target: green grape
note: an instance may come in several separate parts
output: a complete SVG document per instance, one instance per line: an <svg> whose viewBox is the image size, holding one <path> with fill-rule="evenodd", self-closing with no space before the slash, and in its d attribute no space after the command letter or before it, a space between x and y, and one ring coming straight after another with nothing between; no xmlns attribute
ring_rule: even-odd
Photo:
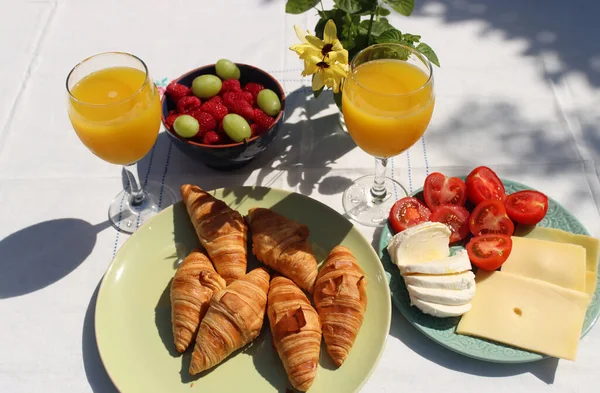
<svg viewBox="0 0 600 393"><path fill-rule="evenodd" d="M216 95L220 92L222 85L221 79L214 75L206 74L208 75L202 75L195 78L192 84L192 91L194 95L200 98L204 99L212 97Z"/></svg>
<svg viewBox="0 0 600 393"><path fill-rule="evenodd" d="M257 96L257 101L258 107L266 113L271 116L276 116L281 109L281 104L279 98L276 93L269 89L262 89Z"/></svg>
<svg viewBox="0 0 600 393"><path fill-rule="evenodd" d="M240 71L236 64L226 59L221 59L217 61L215 66L217 75L223 80L236 79L240 79Z"/></svg>
<svg viewBox="0 0 600 393"><path fill-rule="evenodd" d="M177 135L178 135L184 138L190 138L194 136L198 133L199 129L199 124L197 120L193 117L188 115L182 115L177 117L173 124L173 127Z"/></svg>
<svg viewBox="0 0 600 393"><path fill-rule="evenodd" d="M247 121L242 117L236 114L228 114L223 118L222 125L224 130L231 139L236 142L241 142L245 139L251 137L251 129Z"/></svg>

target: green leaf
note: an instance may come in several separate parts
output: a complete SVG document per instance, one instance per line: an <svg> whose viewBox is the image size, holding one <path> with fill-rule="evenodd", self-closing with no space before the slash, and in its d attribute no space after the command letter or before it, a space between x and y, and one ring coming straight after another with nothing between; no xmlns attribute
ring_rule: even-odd
<svg viewBox="0 0 600 393"><path fill-rule="evenodd" d="M402 34L398 29L392 28L382 33L376 40L377 43L403 43Z"/></svg>
<svg viewBox="0 0 600 393"><path fill-rule="evenodd" d="M380 36L384 32L394 28L389 22L386 18L382 18L378 21L374 20L371 30L371 36L376 37ZM368 31L370 20L363 20L360 24L359 33L367 35Z"/></svg>
<svg viewBox="0 0 600 393"><path fill-rule="evenodd" d="M390 14L391 13L388 9L381 6L378 9L378 15L382 16L386 16Z"/></svg>
<svg viewBox="0 0 600 393"><path fill-rule="evenodd" d="M338 9L332 9L334 10L322 11L318 11L321 18L317 23L315 27L315 35L321 39L323 39L323 33L325 25L329 19L333 19L334 23L336 24L336 28L338 32L338 38L343 37L342 31L344 30L345 18L347 14L343 11Z"/></svg>
<svg viewBox="0 0 600 393"><path fill-rule="evenodd" d="M391 8L403 15L408 16L410 16L414 8L414 0L383 0L383 2L388 4Z"/></svg>
<svg viewBox="0 0 600 393"><path fill-rule="evenodd" d="M416 48L417 50L429 59L429 61L439 67L440 67L440 64L437 56L433 50L430 46L424 43L420 43Z"/></svg>
<svg viewBox="0 0 600 393"><path fill-rule="evenodd" d="M409 42L413 43L415 42L419 42L419 41L421 37L422 36L405 33L403 35L403 39L405 42Z"/></svg>
<svg viewBox="0 0 600 393"><path fill-rule="evenodd" d="M318 98L321 94L323 91L325 86L322 86L321 88L315 91L313 91L313 94L315 98ZM314 73L312 78L314 79Z"/></svg>
<svg viewBox="0 0 600 393"><path fill-rule="evenodd" d="M319 0L287 0L286 7L286 13L293 14L299 14L303 13L316 6L319 2Z"/></svg>
<svg viewBox="0 0 600 393"><path fill-rule="evenodd" d="M334 102L335 102L341 112L342 108L342 92L341 90L337 93L333 93Z"/></svg>
<svg viewBox="0 0 600 393"><path fill-rule="evenodd" d="M362 7L361 2L358 0L334 0L334 2L338 9L342 10L350 14L352 14L356 13L360 11Z"/></svg>

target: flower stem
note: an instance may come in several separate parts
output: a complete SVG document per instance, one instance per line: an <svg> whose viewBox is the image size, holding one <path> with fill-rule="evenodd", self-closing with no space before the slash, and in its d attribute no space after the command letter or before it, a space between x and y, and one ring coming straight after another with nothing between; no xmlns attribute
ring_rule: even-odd
<svg viewBox="0 0 600 393"><path fill-rule="evenodd" d="M371 38L371 34L374 17L378 7L376 7L374 11L374 12L371 13L370 17L368 30L367 35L367 46L371 45L370 44Z"/></svg>
<svg viewBox="0 0 600 393"><path fill-rule="evenodd" d="M321 7L321 11L325 12L324 11L324 7L322 3L322 1L319 1Z"/></svg>

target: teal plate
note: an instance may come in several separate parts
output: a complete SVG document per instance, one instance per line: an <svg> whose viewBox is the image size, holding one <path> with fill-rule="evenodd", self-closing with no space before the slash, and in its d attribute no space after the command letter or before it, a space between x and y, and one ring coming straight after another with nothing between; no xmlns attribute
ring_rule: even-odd
<svg viewBox="0 0 600 393"><path fill-rule="evenodd" d="M460 335L455 332L460 318L437 318L423 313L418 309L410 305L409 295L404 282L397 268L392 262L386 248L393 235L389 227L385 225L379 243L379 255L387 275L393 303L407 320L418 330L437 343L451 350L463 355L480 360L499 363L524 363L537 361L548 357L548 356L519 349L509 346L474 337ZM556 201L549 198L549 207L546 216L538 225L544 227L557 228L571 233L589 235L588 231L578 220ZM600 285L598 285L594 294L585 316L581 337L585 336L590 330L596 321L600 313ZM502 179L507 194L532 188L516 182ZM413 195L419 194L422 190L416 191ZM455 246L454 250L463 246ZM600 282L600 270L598 276Z"/></svg>

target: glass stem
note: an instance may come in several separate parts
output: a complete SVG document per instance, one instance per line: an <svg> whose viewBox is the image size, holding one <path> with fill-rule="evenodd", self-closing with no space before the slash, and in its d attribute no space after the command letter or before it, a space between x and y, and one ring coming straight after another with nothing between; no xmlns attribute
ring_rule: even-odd
<svg viewBox="0 0 600 393"><path fill-rule="evenodd" d="M374 180L373 186L372 186L370 191L373 198L377 201L384 199L387 193L387 190L385 184L385 175L388 158L376 158L376 164Z"/></svg>
<svg viewBox="0 0 600 393"><path fill-rule="evenodd" d="M135 164L125 165L123 168L129 181L130 203L133 206L139 206L144 202L145 198L145 194L142 187L138 174L137 163L133 163Z"/></svg>

